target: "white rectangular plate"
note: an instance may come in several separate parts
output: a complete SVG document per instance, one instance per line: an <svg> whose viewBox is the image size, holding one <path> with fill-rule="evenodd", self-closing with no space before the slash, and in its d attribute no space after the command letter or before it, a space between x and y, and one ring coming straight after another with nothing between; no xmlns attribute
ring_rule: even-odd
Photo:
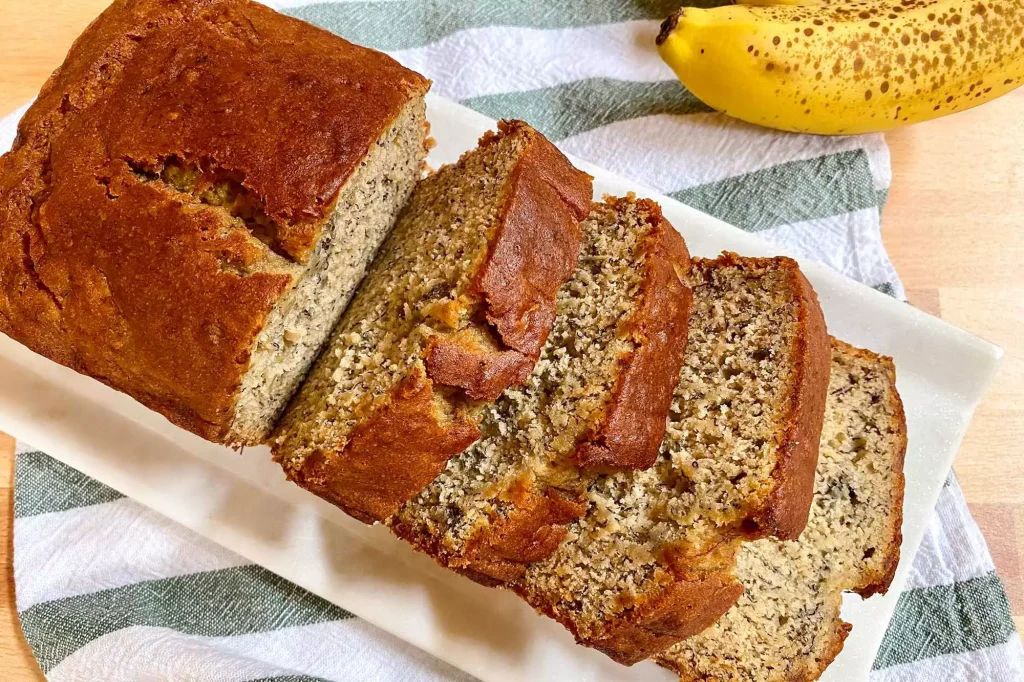
<svg viewBox="0 0 1024 682"><path fill-rule="evenodd" d="M666 681L674 677L648 661L630 668L620 667L598 653L575 645L570 635L554 622L539 616L510 593L487 589L449 573L396 540L380 527L367 527L287 482L265 448L250 448L240 455L181 431L126 396L46 360L0 334L0 428L203 535L483 680ZM895 358L909 429L903 559L889 595L864 601L850 596L844 603L843 615L855 628L824 680L865 680L967 424L1002 355L999 348L809 261L802 266L819 295L832 335ZM713 256L726 248L747 255L776 255L779 251L745 232L586 163L577 164L595 177L595 195L636 193L660 201L667 218L681 231L694 255ZM494 122L447 100L430 96L427 107L437 145L428 160L434 168L468 150Z"/></svg>

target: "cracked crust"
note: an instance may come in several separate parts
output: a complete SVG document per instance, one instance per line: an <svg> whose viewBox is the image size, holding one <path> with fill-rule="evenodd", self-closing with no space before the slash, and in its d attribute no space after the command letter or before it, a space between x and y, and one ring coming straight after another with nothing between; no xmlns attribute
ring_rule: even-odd
<svg viewBox="0 0 1024 682"><path fill-rule="evenodd" d="M0 330L42 355L121 390L184 428L213 441L226 439L239 388L257 338L277 300L295 283L297 270L316 243L342 186L408 102L425 94L429 82L380 53L355 46L319 29L242 0L209 0L186 3L146 0L114 3L75 42L64 64L53 74L21 122L14 150L0 160ZM157 179L175 164L197 170L201 184L232 183L237 200L229 210ZM265 227L261 242L254 223Z"/></svg>

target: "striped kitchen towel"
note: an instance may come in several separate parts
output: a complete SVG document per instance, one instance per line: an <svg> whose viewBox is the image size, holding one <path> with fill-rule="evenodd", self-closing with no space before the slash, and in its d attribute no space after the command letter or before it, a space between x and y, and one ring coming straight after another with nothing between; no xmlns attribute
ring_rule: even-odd
<svg viewBox="0 0 1024 682"><path fill-rule="evenodd" d="M827 138L780 134L743 125L707 110L678 84L652 50L659 20L677 7L678 0L384 0L350 1L329 3L277 2L276 7L361 43L383 49L435 80L434 91L494 117L520 117L532 122L567 151L636 180L897 297L904 293L879 237L880 212L890 181L888 152L882 136ZM66 682L174 682L464 680L466 675L177 525L40 452L20 444L16 460L14 550L17 607L27 639L49 680ZM1024 656L987 548L952 477L947 485L875 665L874 682L970 681L1007 682L1024 679ZM13 138L14 115L0 124L0 149Z"/></svg>

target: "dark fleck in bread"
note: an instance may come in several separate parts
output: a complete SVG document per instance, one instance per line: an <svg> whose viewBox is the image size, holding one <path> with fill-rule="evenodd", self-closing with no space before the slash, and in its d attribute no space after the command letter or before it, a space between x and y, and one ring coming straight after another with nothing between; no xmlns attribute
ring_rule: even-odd
<svg viewBox="0 0 1024 682"><path fill-rule="evenodd" d="M824 322L815 294L793 260L741 258L729 253L716 260L695 259L690 275L694 297L685 362L675 393L659 460L648 470L603 474L590 486L587 516L572 525L562 546L546 559L533 563L513 586L534 607L564 624L582 644L599 649L618 661L630 665L708 627L735 602L742 590L732 573L736 549L742 541L770 534L794 538L802 529L809 508L828 377L829 346Z"/></svg>
<svg viewBox="0 0 1024 682"><path fill-rule="evenodd" d="M420 183L333 335L329 345L288 410L273 440L274 454L292 480L366 521L386 519L444 470L447 460L475 442L484 407L510 386L527 380L554 321L556 293L575 268L581 237L579 222L589 213L591 178L578 171L542 136L523 122L502 122L499 133L485 135L478 148Z"/></svg>
<svg viewBox="0 0 1024 682"><path fill-rule="evenodd" d="M117 1L86 29L22 120L14 150L0 159L0 330L41 354L129 394L182 427L211 440L237 444L258 442L265 436L317 354L420 174L425 151L424 95L430 83L386 56L245 0Z"/></svg>
<svg viewBox="0 0 1024 682"><path fill-rule="evenodd" d="M677 671L684 682L807 682L818 679L842 648L850 627L839 618L843 591L850 590L867 597L887 590L899 561L904 484L903 463L907 442L906 424L891 359L833 340L831 379L812 506L808 523L800 539L785 542L768 539L744 545L738 555L737 576L746 588L743 597L712 628L674 647L657 659L660 663Z"/></svg>
<svg viewBox="0 0 1024 682"><path fill-rule="evenodd" d="M556 323L532 375L522 388L512 389L487 410L481 429L484 436L461 455L452 459L436 480L388 521L395 533L442 563L488 584L519 578L527 564L551 554L564 536L567 524L585 512L587 484L597 475L594 466L648 467L657 456L672 395L683 359L692 295L685 278L691 263L685 244L654 202L630 197L593 205L589 219L582 224L583 240L579 262L571 279L558 291Z"/></svg>

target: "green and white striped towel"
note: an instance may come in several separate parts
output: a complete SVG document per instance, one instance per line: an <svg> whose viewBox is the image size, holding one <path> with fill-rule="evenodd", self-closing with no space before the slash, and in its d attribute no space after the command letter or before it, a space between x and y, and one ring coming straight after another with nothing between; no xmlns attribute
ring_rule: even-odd
<svg viewBox="0 0 1024 682"><path fill-rule="evenodd" d="M677 7L678 0L380 0L325 3L277 2L274 6L361 43L383 49L435 80L434 90L491 116L529 119L567 151L645 184L900 298L903 289L881 243L878 218L890 181L889 155L882 136L827 138L779 134L738 123L707 110L675 81L651 48L659 20ZM20 443L16 462L14 548L17 605L25 634L47 677L54 682L176 682L464 680L466 675L202 538L45 455ZM957 483L949 479L876 662L872 682L976 681L1007 682L1024 679L1024 654L985 543L968 512ZM18 112L0 123L0 149L10 143Z"/></svg>

